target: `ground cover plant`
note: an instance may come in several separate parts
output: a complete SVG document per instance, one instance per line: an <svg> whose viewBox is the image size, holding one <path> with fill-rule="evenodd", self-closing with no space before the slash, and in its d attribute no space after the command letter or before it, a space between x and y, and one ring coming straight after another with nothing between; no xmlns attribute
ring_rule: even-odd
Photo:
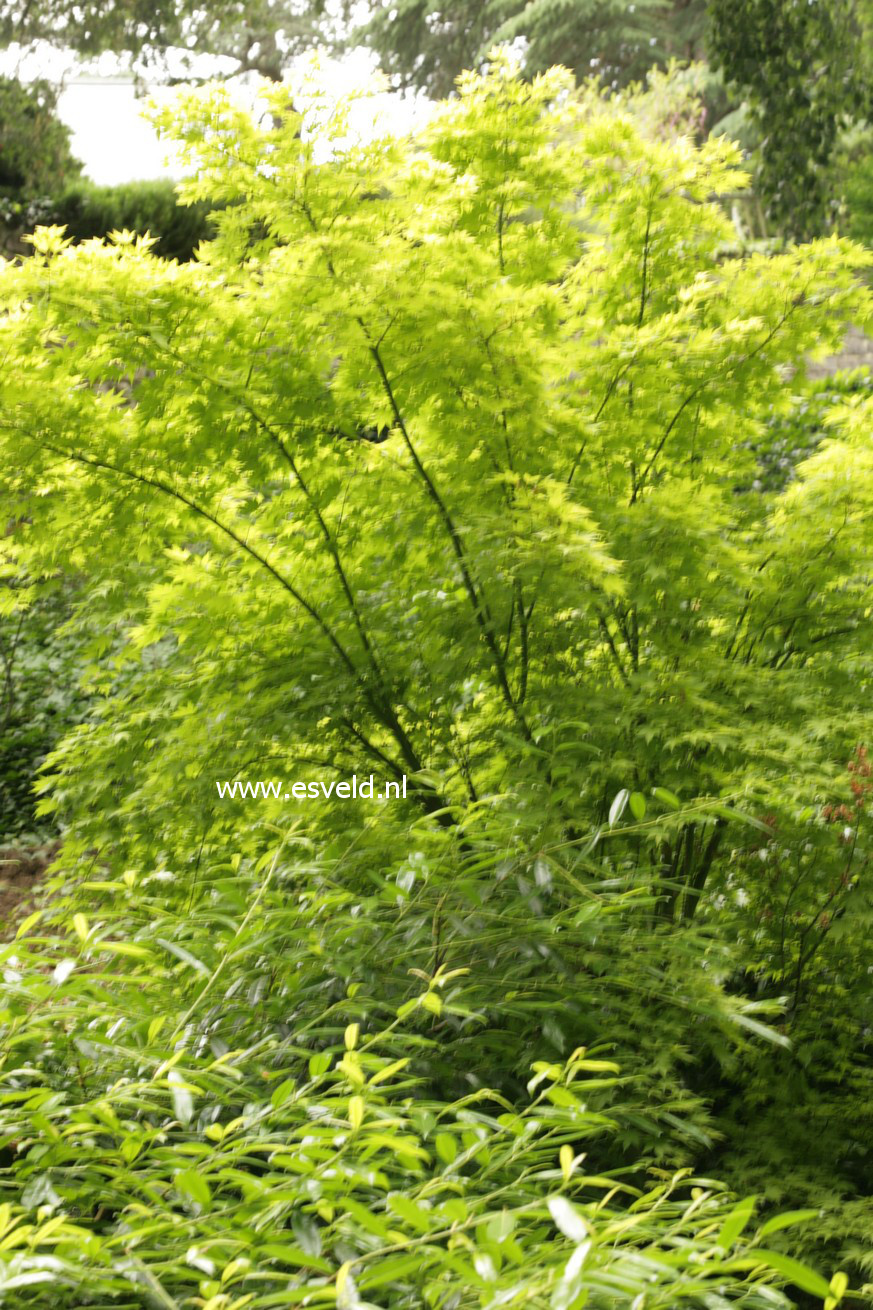
<svg viewBox="0 0 873 1310"><path fill-rule="evenodd" d="M1 1186L9 1206L5 1294L13 1304L240 1306L335 1303L346 1306L778 1304L776 1283L833 1305L868 1276L871 1074L865 941L869 938L871 403L866 390L836 392L792 477L766 477L805 354L834 351L845 321L869 318L861 249L834 237L776 255L730 258L731 230L715 198L743 184L731 144L645 138L619 104L577 99L561 69L529 82L498 52L486 76L468 76L418 139L356 141L348 112L312 86L265 89L260 120L219 89L184 96L158 120L197 167L186 198L216 204L216 235L190 264L163 260L132 234L71 246L59 227L36 232L33 258L0 272L0 411L10 616L62 576L77 579L70 632L85 645L87 713L50 756L40 807L65 833L49 903L4 948ZM370 775L407 785L402 800L309 798L292 787ZM838 1117L851 1078L852 1124L823 1134L820 1158L800 1160L809 1126ZM217 782L279 779L274 796L222 798ZM738 1202L697 1171L723 1163ZM851 1204L858 1221L848 1244L833 1206ZM824 1076L819 1031L840 1018ZM764 1122L777 1149L755 1151L752 1136ZM790 1088L795 1131L778 1134Z"/></svg>
<svg viewBox="0 0 873 1310"><path fill-rule="evenodd" d="M591 1166L592 1151L605 1150L618 1125L610 1112L592 1108L590 1098L618 1107L625 1096L615 1065L577 1049L566 1061L535 1063L527 1088L514 1102L485 1087L452 1101L430 1095L414 1068L442 1038L421 1023L459 1012L454 970L438 970L396 1015L357 984L282 1035L305 987L312 987L318 933L281 866L293 842L279 844L266 865L247 871L235 862L209 880L210 895L191 912L174 904L159 879L139 889L130 878L90 886L103 897L98 920L77 912L69 931L30 923L6 960L4 1134L17 1165L4 1171L2 1294L7 1304L45 1306L208 1306L212 1310L295 1305L572 1306L600 1304L783 1306L773 1278L797 1282L811 1295L838 1301L846 1279L827 1280L771 1248L781 1220L760 1221L749 1202L736 1205L710 1180L667 1169L643 1182L629 1169L605 1176ZM200 959L179 943L181 926ZM276 970L271 986L264 986L264 968Z"/></svg>

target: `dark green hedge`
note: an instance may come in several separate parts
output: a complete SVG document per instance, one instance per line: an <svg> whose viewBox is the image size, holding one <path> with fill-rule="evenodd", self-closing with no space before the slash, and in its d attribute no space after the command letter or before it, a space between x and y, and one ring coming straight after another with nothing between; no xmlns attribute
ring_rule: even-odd
<svg viewBox="0 0 873 1310"><path fill-rule="evenodd" d="M77 241L104 236L114 230L130 230L140 234L148 232L157 237L156 253L163 257L186 261L190 259L199 243L214 233L207 215L215 207L205 202L190 206L178 204L174 183L169 180L156 180L101 187L86 181L73 182L56 195L25 202L0 201L0 222L8 234L30 233L36 225L64 225L70 237Z"/></svg>

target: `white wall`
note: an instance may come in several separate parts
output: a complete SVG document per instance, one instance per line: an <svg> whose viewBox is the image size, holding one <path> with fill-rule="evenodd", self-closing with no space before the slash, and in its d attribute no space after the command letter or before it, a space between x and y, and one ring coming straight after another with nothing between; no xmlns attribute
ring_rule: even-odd
<svg viewBox="0 0 873 1310"><path fill-rule="evenodd" d="M167 149L141 115L143 104L136 96L132 79L80 76L67 81L58 103L59 116L72 129L71 144L74 155L83 162L87 176L98 184L113 184L127 181L179 175L178 162L174 159L167 160Z"/></svg>

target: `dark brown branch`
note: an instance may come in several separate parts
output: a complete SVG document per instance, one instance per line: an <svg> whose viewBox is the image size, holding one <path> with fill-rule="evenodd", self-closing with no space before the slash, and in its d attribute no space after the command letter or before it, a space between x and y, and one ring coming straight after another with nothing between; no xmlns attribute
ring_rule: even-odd
<svg viewBox="0 0 873 1310"><path fill-rule="evenodd" d="M630 366L629 362L624 368L614 375L608 386L605 394L592 421L595 424L600 418L617 385ZM583 442L576 455L567 478L567 486L571 485L585 449L587 442Z"/></svg>
<svg viewBox="0 0 873 1310"><path fill-rule="evenodd" d="M693 919L710 874L714 860L726 828L726 820L717 819L696 871L686 888L681 913L682 920L687 921Z"/></svg>
<svg viewBox="0 0 873 1310"><path fill-rule="evenodd" d="M615 643L610 630L603 616L598 611L598 623L601 631L606 641L613 658L613 660L625 687L629 687L630 683L622 661L619 656Z"/></svg>
<svg viewBox="0 0 873 1310"><path fill-rule="evenodd" d="M237 547L263 567L296 602L320 629L357 683L363 683L359 672L332 629L313 604L306 599L299 590L262 555L252 547L230 527L222 522L208 510L177 489L157 479L81 453L67 450L45 441L44 446L59 456L90 467L103 470L158 491L174 499L211 524L235 543Z"/></svg>
<svg viewBox="0 0 873 1310"><path fill-rule="evenodd" d="M368 348L375 364L394 419L415 468L447 532L460 569L462 578L475 618L492 658L499 685L507 705L512 712L527 741L531 740L530 730L511 691L506 668L493 627L493 621L484 596L480 596L470 572L461 536L447 507L415 448L400 410L378 346L370 344ZM359 319L360 326L369 340L366 325Z"/></svg>
<svg viewBox="0 0 873 1310"><path fill-rule="evenodd" d="M644 239L642 273L642 283L639 310L637 322L637 329L642 326L646 306L649 247L652 212L651 199L647 212L646 230Z"/></svg>

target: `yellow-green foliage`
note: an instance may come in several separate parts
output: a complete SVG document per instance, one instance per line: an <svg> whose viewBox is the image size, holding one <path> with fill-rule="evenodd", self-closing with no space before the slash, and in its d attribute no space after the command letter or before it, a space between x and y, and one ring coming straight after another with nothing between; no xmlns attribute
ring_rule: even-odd
<svg viewBox="0 0 873 1310"><path fill-rule="evenodd" d="M70 938L76 974L40 972L38 936L7 948L8 1109L0 1113L10 1200L78 1217L89 1271L109 1262L102 1289L215 1310L315 1301L394 1306L672 1304L687 1291L661 1273L687 1267L665 1235L649 1291L631 1276L586 1285L587 1256L557 1246L542 1205L561 1167L534 1154L500 1179L531 1223L519 1238L477 1172L483 1249L470 1250L467 1229L434 1237L424 1200L445 1204L428 1137L465 1092L497 1087L506 1114L525 1120L530 1063L611 1048L627 1081L588 1085L588 1110L616 1125L588 1166L639 1187L711 1153L730 1118L731 1079L804 1043L849 994L866 997L869 690L872 478L869 398L846 407L788 487L747 494L767 422L791 409L794 371L871 311L855 274L865 252L837 238L742 262L725 257L729 228L713 197L740 184L732 145L646 140L619 107L578 102L560 69L526 84L502 53L485 77L469 76L416 140L356 140L353 108L307 87L265 89L260 119L214 87L157 116L194 168L185 195L222 204L216 235L187 266L161 260L130 234L71 248L57 228L36 232L34 258L0 272L0 423L7 565L36 587L59 571L81 580L75 626L88 637L90 714L53 752L41 807L65 826L62 884L46 936ZM370 1110L337 1054L337 1028L379 1034L400 1010L412 1033L383 1058L414 1056L417 1084L374 1103L427 1154L387 1166L394 1147L354 1156ZM220 801L218 779L333 779L369 773L408 780L407 802ZM758 1263L816 1296L828 1287L777 1253L719 1264L754 1208L743 1204L719 1240L706 1187L697 1229L726 1299L763 1299ZM258 1243L283 1244L300 1210L328 1227L328 1268L278 1274ZM265 1101L279 1072L307 1088L283 1131L316 1140L313 1157L279 1151ZM869 1150L860 1133L833 1155L834 1194L862 1196ZM404 1253L418 1237L434 1261L391 1266L371 1295L357 1265ZM840 1054L869 1087L869 1034L854 1010ZM232 1163L209 1126L241 1116L251 1134ZM142 1177L103 1197L125 1153L147 1148ZM415 998L441 968L457 974L446 1002ZM270 890L260 881L280 828L288 843ZM776 1094L753 1073L743 1085L757 1111ZM258 923L251 954L237 954L237 934ZM57 999L80 976L83 1009ZM300 1072L321 1052L326 1086ZM799 1126L816 1122L812 1100L794 1107ZM240 1214L250 1255L228 1235ZM79 1279L68 1244L59 1278Z"/></svg>

